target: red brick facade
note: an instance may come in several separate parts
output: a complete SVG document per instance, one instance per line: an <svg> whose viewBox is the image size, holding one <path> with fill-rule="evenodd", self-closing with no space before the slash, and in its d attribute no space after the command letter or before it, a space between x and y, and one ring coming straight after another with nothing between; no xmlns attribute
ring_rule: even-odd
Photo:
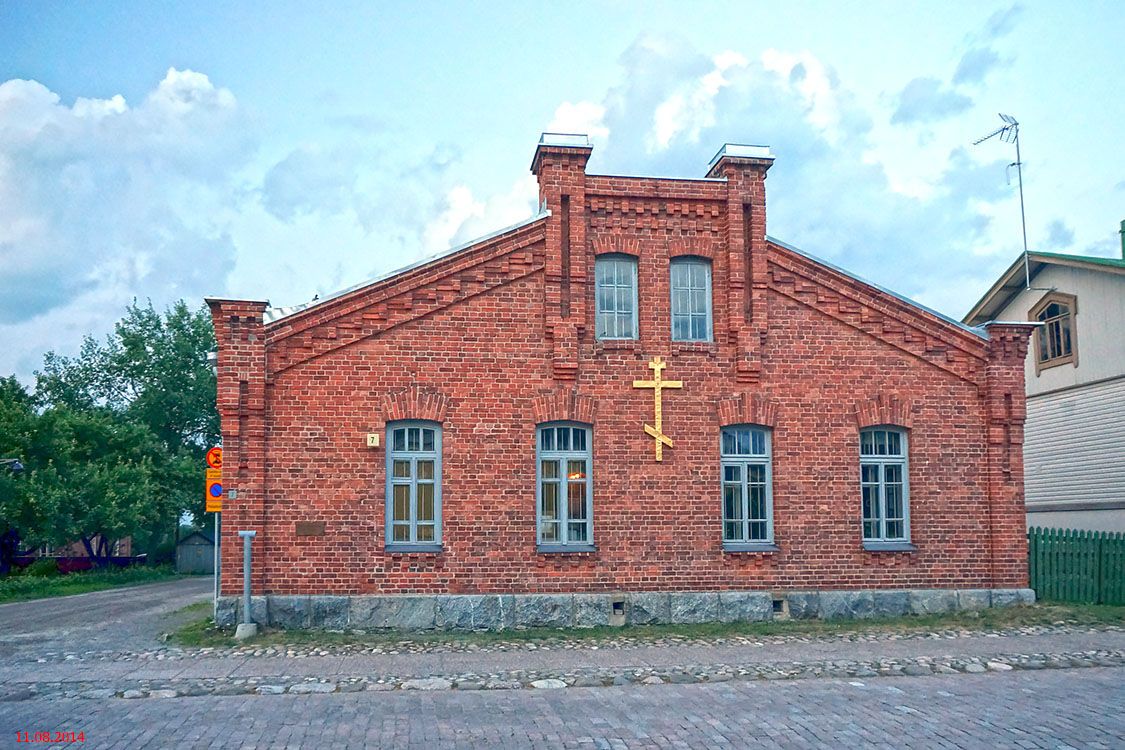
<svg viewBox="0 0 1125 750"><path fill-rule="evenodd" d="M278 594L494 593L922 588L1015 588L1027 586L1022 473L1023 369L1028 325L992 325L985 334L970 331L784 246L765 236L765 181L770 159L722 156L707 179L677 180L587 175L589 148L539 146L533 165L549 214L475 245L265 324L263 302L210 300L219 346L219 403L225 452L225 483L238 497L224 501L223 594L240 592L241 546L237 529L256 529L254 593ZM430 419L442 423L442 552L385 552L386 422L399 419ZM536 546L536 424L569 419L593 425L593 553L540 553ZM771 427L775 552L725 552L721 542L719 427L743 422ZM888 424L908 429L911 551L867 552L861 541L858 438L861 427ZM594 258L609 251L638 257L639 337L635 342L598 342L594 335ZM712 260L713 343L674 343L670 336L669 259L686 253ZM642 425L652 420L653 391L633 388L654 355L668 361L664 377L683 381L683 389L664 393L664 431L675 441L658 464ZM323 535L296 535L297 523L323 523ZM367 448L368 433L381 434L381 447Z"/></svg>

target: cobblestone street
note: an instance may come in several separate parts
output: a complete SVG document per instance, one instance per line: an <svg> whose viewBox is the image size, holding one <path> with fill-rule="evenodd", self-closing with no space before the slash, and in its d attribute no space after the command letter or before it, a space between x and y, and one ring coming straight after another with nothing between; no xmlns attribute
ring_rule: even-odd
<svg viewBox="0 0 1125 750"><path fill-rule="evenodd" d="M82 731L88 748L180 747L397 748L493 747L556 748L778 747L1113 748L1125 747L1125 668L1095 668L992 674L783 682L632 686L539 691L411 692L311 695L196 697L167 700L35 700L0 704L0 724L8 747L16 731Z"/></svg>
<svg viewBox="0 0 1125 750"><path fill-rule="evenodd" d="M86 622L64 623L36 613L51 603L8 604L3 612L9 627L0 633L0 747L52 747L36 733L82 731L87 748L359 748L528 747L633 748L796 747L1125 748L1125 633L1119 626L1083 627L1060 623L989 630L954 628L932 631L640 639L625 634L596 642L564 639L493 643L389 641L378 645L320 645L182 649L162 644L158 636L179 602L199 594L186 588L174 595L159 586L70 599L91 607ZM106 639L124 617L116 600L131 600L137 608L128 631Z"/></svg>

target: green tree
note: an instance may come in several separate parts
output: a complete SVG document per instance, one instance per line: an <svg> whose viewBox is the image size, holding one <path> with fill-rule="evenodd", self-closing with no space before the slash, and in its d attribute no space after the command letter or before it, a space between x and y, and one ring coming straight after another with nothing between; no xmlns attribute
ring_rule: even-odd
<svg viewBox="0 0 1125 750"><path fill-rule="evenodd" d="M205 305L192 312L182 300L160 314L150 302L143 307L134 302L103 342L87 336L77 356L71 358L49 353L37 378L36 395L42 405L64 406L76 411L106 410L120 418L146 427L165 446L166 461L152 467L161 487L180 512L164 520L166 529L176 529L182 512L190 512L197 521L204 519L203 477L203 455L219 438L219 420L215 405L216 381L208 355L215 347L210 314Z"/></svg>
<svg viewBox="0 0 1125 750"><path fill-rule="evenodd" d="M0 458L11 458L26 462L38 428L38 417L32 397L14 377L0 378ZM23 494L22 477L12 471L10 465L2 465L0 469L0 575L7 573L21 543L19 529L34 518L28 516Z"/></svg>
<svg viewBox="0 0 1125 750"><path fill-rule="evenodd" d="M35 546L42 544L62 545L81 539L91 559L104 566L110 554L109 542L177 517L183 492L177 485L183 478L175 469L178 461L146 426L120 417L104 407L82 410L61 406L46 409L41 416L22 476L18 478L15 520L26 543Z"/></svg>
<svg viewBox="0 0 1125 750"><path fill-rule="evenodd" d="M182 300L160 314L150 303L143 307L134 302L103 343L86 336L79 354L71 359L51 352L46 355L43 370L37 373L36 395L44 404L65 405L80 409L103 406L143 423L168 447L202 453L219 439L219 418L215 408L216 380L207 354L215 349L211 317L205 305L193 312Z"/></svg>

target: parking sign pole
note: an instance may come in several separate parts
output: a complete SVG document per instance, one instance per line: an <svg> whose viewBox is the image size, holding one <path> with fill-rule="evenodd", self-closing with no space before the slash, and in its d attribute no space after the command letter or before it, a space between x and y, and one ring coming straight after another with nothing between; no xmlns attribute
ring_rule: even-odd
<svg viewBox="0 0 1125 750"><path fill-rule="evenodd" d="M217 616L217 604L220 593L220 569L221 564L220 545L220 513L214 513L214 543L213 547L214 557L213 573L214 581L214 591L213 604L214 608L213 617Z"/></svg>

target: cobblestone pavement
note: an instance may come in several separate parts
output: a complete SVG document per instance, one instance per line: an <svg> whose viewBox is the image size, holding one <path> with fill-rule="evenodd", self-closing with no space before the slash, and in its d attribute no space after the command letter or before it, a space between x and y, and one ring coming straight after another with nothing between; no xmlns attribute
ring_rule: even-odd
<svg viewBox="0 0 1125 750"><path fill-rule="evenodd" d="M532 691L358 693L350 695L214 696L164 700L35 700L0 704L0 746L14 746L15 732L83 731L86 748L217 747L356 748L743 748L884 747L905 748L1119 748L1125 746L1125 668L1083 669L919 677L614 687Z"/></svg>
<svg viewBox="0 0 1125 750"><path fill-rule="evenodd" d="M134 649L159 646L158 636L199 615L175 615L177 610L196 602L209 600L214 580L209 576L194 576L167 582L123 587L78 595L4 604L0 604L0 659L18 659L53 651Z"/></svg>
<svg viewBox="0 0 1125 750"><path fill-rule="evenodd" d="M107 659L68 653L64 659L27 656L0 659L0 702L30 700L46 697L95 699L291 693L296 694L424 689L464 690L534 688L552 681L574 688L641 683L649 684L923 675L1125 666L1125 633L1119 627L1101 630L1070 628L1051 632L980 633L861 642L835 638L717 644L685 643L601 649L594 643L584 648L553 649L543 645L531 651L395 653L334 655L326 651L293 655L266 649L248 652L223 650L177 656L172 650L149 651Z"/></svg>

